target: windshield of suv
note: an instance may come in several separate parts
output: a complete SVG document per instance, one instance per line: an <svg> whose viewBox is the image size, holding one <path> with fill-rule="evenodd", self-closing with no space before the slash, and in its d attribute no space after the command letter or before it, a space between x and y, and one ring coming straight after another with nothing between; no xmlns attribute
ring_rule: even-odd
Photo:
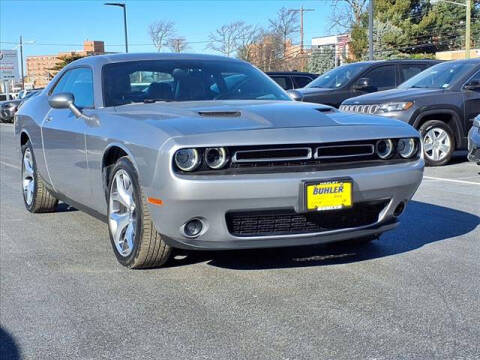
<svg viewBox="0 0 480 360"><path fill-rule="evenodd" d="M328 88L332 89L339 88L345 85L352 79L358 75L361 72L367 68L367 64L361 63L355 63L341 66L333 69L320 76L308 84L305 88Z"/></svg>
<svg viewBox="0 0 480 360"><path fill-rule="evenodd" d="M442 89L447 88L460 78L462 77L472 70L476 65L472 63L460 62L447 62L438 64L423 71L400 85L397 87L402 89L415 88L423 88Z"/></svg>
<svg viewBox="0 0 480 360"><path fill-rule="evenodd" d="M211 60L155 60L151 61L134 61L108 64L103 67L103 86L105 106L115 106L138 102L175 101L230 100L291 100L287 94L266 75L247 63L233 61Z"/></svg>

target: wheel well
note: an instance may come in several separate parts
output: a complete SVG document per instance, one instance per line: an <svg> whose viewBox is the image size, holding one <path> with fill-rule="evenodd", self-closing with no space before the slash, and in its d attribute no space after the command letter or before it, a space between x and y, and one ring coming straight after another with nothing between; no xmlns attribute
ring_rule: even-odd
<svg viewBox="0 0 480 360"><path fill-rule="evenodd" d="M103 157L102 164L103 183L106 196L108 195L108 185L111 171L118 159L124 156L127 156L127 154L121 147L113 146L107 150Z"/></svg>
<svg viewBox="0 0 480 360"><path fill-rule="evenodd" d="M21 141L21 146L25 145L28 141L29 139L28 135L24 132L22 132L21 135L20 139Z"/></svg>
<svg viewBox="0 0 480 360"><path fill-rule="evenodd" d="M449 113L444 113L440 112L440 113L429 114L421 118L419 122L417 123L416 128L419 129L426 122L430 120L436 120L441 121L447 124L450 128L454 135L455 139L456 147L458 147L460 143L462 134L461 135L461 130L455 119L453 114Z"/></svg>

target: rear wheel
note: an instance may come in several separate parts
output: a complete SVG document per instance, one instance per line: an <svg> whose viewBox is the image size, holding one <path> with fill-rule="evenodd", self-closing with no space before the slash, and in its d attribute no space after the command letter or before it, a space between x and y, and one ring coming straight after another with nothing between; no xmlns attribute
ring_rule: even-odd
<svg viewBox="0 0 480 360"><path fill-rule="evenodd" d="M30 141L26 141L28 142L22 146L22 188L24 203L27 210L33 213L50 212L54 211L59 201L49 192L43 179L38 175L36 163L32 147Z"/></svg>
<svg viewBox="0 0 480 360"><path fill-rule="evenodd" d="M432 166L441 166L447 164L451 159L455 146L455 140L454 135L450 127L444 122L436 120L429 120L422 125L419 130L423 139L424 157L427 165Z"/></svg>
<svg viewBox="0 0 480 360"><path fill-rule="evenodd" d="M164 241L161 235L156 231L144 197L138 182L138 177L134 167L127 157L122 157L116 163L111 173L108 196L108 224L110 237L113 249L118 260L123 265L130 268L147 268L160 266L168 262L172 249Z"/></svg>

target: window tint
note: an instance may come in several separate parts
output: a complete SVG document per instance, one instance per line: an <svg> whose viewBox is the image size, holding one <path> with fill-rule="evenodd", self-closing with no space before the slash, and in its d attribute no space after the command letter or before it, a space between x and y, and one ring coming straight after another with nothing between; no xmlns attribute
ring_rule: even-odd
<svg viewBox="0 0 480 360"><path fill-rule="evenodd" d="M441 63L431 67L413 77L402 84L398 87L403 89L410 88L423 88L446 89L456 82L475 68L476 64L472 62L465 62L449 61L447 62Z"/></svg>
<svg viewBox="0 0 480 360"><path fill-rule="evenodd" d="M295 85L295 88L302 88L312 81L312 79L308 77L304 76L293 76L293 81Z"/></svg>
<svg viewBox="0 0 480 360"><path fill-rule="evenodd" d="M426 65L412 64L400 64L400 71L402 82L407 80L416 75L427 68L427 66Z"/></svg>
<svg viewBox="0 0 480 360"><path fill-rule="evenodd" d="M284 89L287 90L292 89L293 87L292 83L289 77L287 76L271 76L272 79L279 85Z"/></svg>
<svg viewBox="0 0 480 360"><path fill-rule="evenodd" d="M273 84L266 75L249 64L235 61L201 60L183 60L151 60L124 62L108 64L103 66L103 87L105 106L117 106L137 102L172 101L199 101L228 99L229 100L291 100L286 93Z"/></svg>
<svg viewBox="0 0 480 360"><path fill-rule="evenodd" d="M52 94L68 92L74 94L75 105L81 108L84 107L93 107L93 77L91 69L87 68L78 68L67 71L62 77L53 90Z"/></svg>
<svg viewBox="0 0 480 360"><path fill-rule="evenodd" d="M370 80L370 86L377 88L378 91L393 88L395 87L395 68L393 65L383 66L373 69L364 76Z"/></svg>

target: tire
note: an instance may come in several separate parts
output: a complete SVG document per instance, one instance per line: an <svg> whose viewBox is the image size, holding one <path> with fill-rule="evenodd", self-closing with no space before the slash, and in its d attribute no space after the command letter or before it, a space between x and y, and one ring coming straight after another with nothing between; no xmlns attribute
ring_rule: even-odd
<svg viewBox="0 0 480 360"><path fill-rule="evenodd" d="M420 127L419 131L422 137L425 161L427 166L443 166L449 162L455 149L455 137L451 128L445 122L437 120L428 120Z"/></svg>
<svg viewBox="0 0 480 360"><path fill-rule="evenodd" d="M58 201L50 192L47 188L46 184L42 178L38 174L36 162L32 146L29 140L25 145L22 146L22 169L21 173L22 177L22 190L24 203L27 210L33 213L42 213L55 211Z"/></svg>
<svg viewBox="0 0 480 360"><path fill-rule="evenodd" d="M110 174L107 199L108 205L108 229L113 250L119 262L129 268L145 268L160 267L168 261L172 252L172 248L166 244L161 235L156 231L138 180L138 176L132 162L126 157L122 157L117 161Z"/></svg>

